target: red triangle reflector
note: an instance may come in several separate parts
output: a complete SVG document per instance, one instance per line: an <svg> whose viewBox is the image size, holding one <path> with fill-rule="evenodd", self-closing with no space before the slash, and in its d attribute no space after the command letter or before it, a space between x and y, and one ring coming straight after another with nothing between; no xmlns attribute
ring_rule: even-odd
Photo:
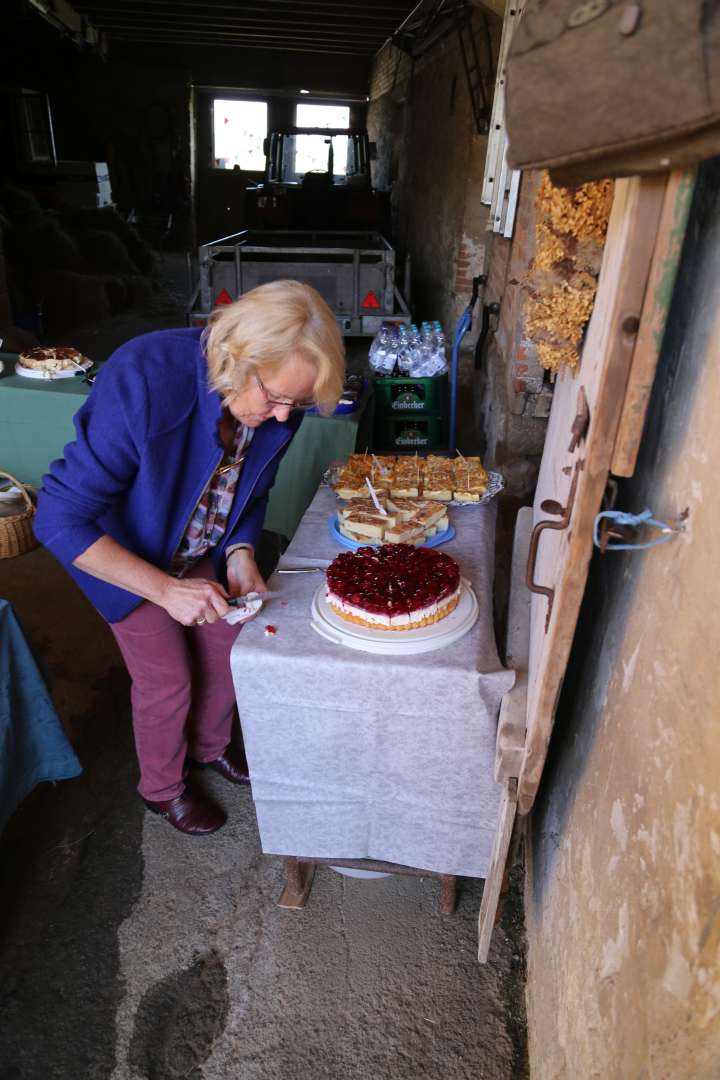
<svg viewBox="0 0 720 1080"><path fill-rule="evenodd" d="M232 298L224 287L219 294L216 299L216 305L225 305L232 304L233 302Z"/></svg>
<svg viewBox="0 0 720 1080"><path fill-rule="evenodd" d="M371 289L367 294L360 304L361 308L376 309L380 309L380 303L375 293Z"/></svg>

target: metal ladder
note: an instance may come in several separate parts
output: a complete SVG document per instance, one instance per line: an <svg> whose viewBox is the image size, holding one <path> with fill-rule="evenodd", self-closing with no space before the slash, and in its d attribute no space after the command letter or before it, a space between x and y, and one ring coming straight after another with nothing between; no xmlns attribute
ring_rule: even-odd
<svg viewBox="0 0 720 1080"><path fill-rule="evenodd" d="M491 106L483 73L483 67L479 59L476 39L473 30L473 9L456 9L455 20L467 85L477 133L487 135L489 128ZM485 75L488 85L492 82L493 69L492 45L487 15L481 11L483 26L482 30L485 41Z"/></svg>

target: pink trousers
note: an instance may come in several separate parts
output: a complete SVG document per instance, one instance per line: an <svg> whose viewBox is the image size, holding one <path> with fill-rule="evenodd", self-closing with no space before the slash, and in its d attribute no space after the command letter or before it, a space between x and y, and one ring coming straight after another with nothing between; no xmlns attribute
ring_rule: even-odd
<svg viewBox="0 0 720 1080"><path fill-rule="evenodd" d="M184 789L185 756L201 762L212 761L221 755L230 741L235 699L229 660L230 650L241 627L229 625L222 620L196 627L183 627L158 605L145 601L121 621L110 625L132 679L131 696L135 744L140 767L139 793L146 799L157 801L172 799ZM202 560L187 576L216 580L211 558Z"/></svg>

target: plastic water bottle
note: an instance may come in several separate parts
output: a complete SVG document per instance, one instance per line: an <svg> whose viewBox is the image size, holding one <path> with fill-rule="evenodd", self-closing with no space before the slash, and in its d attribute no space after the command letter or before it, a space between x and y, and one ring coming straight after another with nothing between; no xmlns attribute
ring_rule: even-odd
<svg viewBox="0 0 720 1080"><path fill-rule="evenodd" d="M370 346L369 355L369 362L374 371L381 375L387 375L391 374L395 364L395 351L392 344L392 328L383 323Z"/></svg>
<svg viewBox="0 0 720 1080"><path fill-rule="evenodd" d="M397 364L399 341L397 326L392 323L388 328L388 339L384 374L391 377L395 372Z"/></svg>
<svg viewBox="0 0 720 1080"><path fill-rule="evenodd" d="M441 325L439 321L433 322L433 351L432 349L434 373L436 375L446 372L448 368L446 352L446 345L444 333Z"/></svg>
<svg viewBox="0 0 720 1080"><path fill-rule="evenodd" d="M400 376L409 376L412 358L410 335L407 326L401 323L398 333L397 363L398 371Z"/></svg>
<svg viewBox="0 0 720 1080"><path fill-rule="evenodd" d="M421 365L422 360L421 353L421 339L419 331L415 324L411 324L408 333L408 347L409 355L407 367L410 377L418 377L418 369Z"/></svg>
<svg viewBox="0 0 720 1080"><path fill-rule="evenodd" d="M419 348L420 356L417 366L417 377L423 377L432 376L435 368L433 353L434 347L432 330L429 322L423 322L421 328Z"/></svg>

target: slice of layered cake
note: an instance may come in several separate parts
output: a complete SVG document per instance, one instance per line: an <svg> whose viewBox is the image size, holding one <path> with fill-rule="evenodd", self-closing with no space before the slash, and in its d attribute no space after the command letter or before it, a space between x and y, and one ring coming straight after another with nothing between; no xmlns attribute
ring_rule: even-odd
<svg viewBox="0 0 720 1080"><path fill-rule="evenodd" d="M488 481L488 474L482 465L479 457L456 458L452 463L454 474L453 499L462 502L478 502L487 491Z"/></svg>

